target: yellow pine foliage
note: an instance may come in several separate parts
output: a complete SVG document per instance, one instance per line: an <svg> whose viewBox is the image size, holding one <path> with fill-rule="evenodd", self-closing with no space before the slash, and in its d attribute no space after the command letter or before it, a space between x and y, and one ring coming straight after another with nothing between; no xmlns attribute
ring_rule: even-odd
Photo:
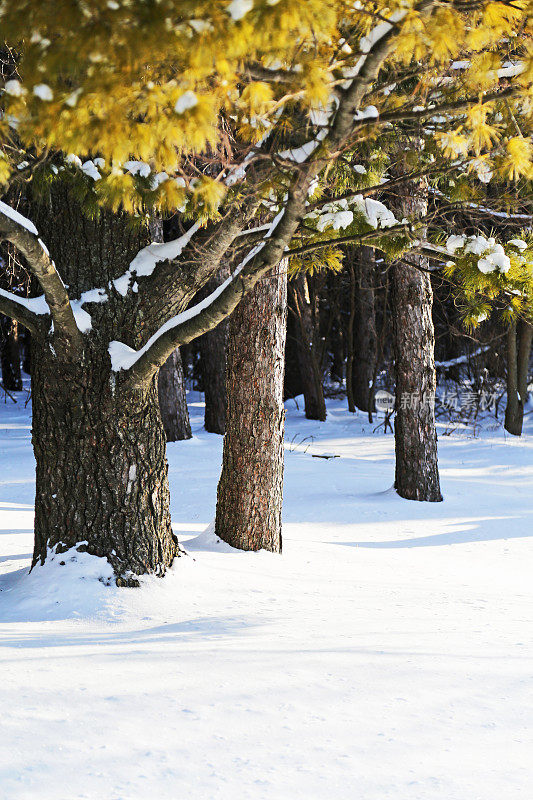
<svg viewBox="0 0 533 800"><path fill-rule="evenodd" d="M451 115L439 115L434 136L450 159L472 152L477 155L505 146L504 168L509 176L526 175L525 159L531 156L496 117L503 104L483 102L483 91L498 86L497 68L508 58L522 61L523 71L504 80L518 87L514 107L520 116L524 140L528 137L533 99L531 84L533 56L530 0L491 0L457 8L439 3L420 5L414 0L259 0L240 4L234 0L7 0L0 3L0 26L7 45L21 55L0 99L6 113L0 117L0 182L6 182L15 175L25 148L35 157L48 152L76 153L83 158L101 157L106 162L98 192L115 206L121 193L135 193L127 207L139 207L139 182L123 171L122 165L129 160L146 161L153 175L166 172L171 179L192 163L189 179L205 170L209 175L192 186L193 204L204 214L218 208L224 190L213 169L219 148L224 148L224 170L234 151L241 154L273 128L272 141L288 141L304 124L314 126L309 110L334 108L333 99L359 71L370 48L384 36L394 34L382 71L394 84L394 76L406 68L418 73L419 87L391 94L377 91L365 102L376 106L378 114L426 101L435 76L446 76L439 95L427 102L446 105L471 92L477 95L458 121ZM178 184L162 184L151 192L160 204L183 203ZM370 123L359 128L361 142L381 131ZM453 60L465 58L471 66L465 73L449 68Z"/></svg>

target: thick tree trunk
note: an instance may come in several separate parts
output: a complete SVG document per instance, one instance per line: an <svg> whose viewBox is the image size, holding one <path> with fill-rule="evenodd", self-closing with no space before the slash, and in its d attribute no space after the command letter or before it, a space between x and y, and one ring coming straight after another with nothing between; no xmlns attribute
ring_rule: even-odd
<svg viewBox="0 0 533 800"><path fill-rule="evenodd" d="M200 351L200 365L202 382L205 398L205 409L204 422L206 431L224 435L226 419L227 399L225 378L226 368L226 345L229 321L225 320L210 332L205 334L199 339ZM214 291L230 274L229 266L221 269L215 279L209 282L207 286L208 293Z"/></svg>
<svg viewBox="0 0 533 800"><path fill-rule="evenodd" d="M158 378L158 393L161 415L166 438L168 442L190 439L192 435L187 405L182 362L179 349L177 347L160 370Z"/></svg>
<svg viewBox="0 0 533 800"><path fill-rule="evenodd" d="M146 225L133 226L127 216L102 210L96 219L85 216L66 187L59 186L52 191L50 199L34 205L30 212L73 298L94 287L106 287L105 300L84 305L91 318L91 329L83 337L83 353L71 362L55 354L51 341L32 337L32 384L33 416L32 435L36 461L36 487L34 564L45 559L50 547L63 550L82 542L89 553L108 558L121 585L135 585L137 575L148 573L163 574L178 553L177 541L171 530L165 440L158 400L156 378L135 391L125 386L120 373L112 372L108 350L109 341L117 339L137 349L147 337L141 291L124 294L114 289L114 280L124 275L137 252L152 240Z"/></svg>
<svg viewBox="0 0 533 800"><path fill-rule="evenodd" d="M137 585L136 576L148 572L163 574L178 552L177 541L171 530L164 433L159 410L155 380L148 388L128 394L118 391L110 377L107 355L92 353L84 369L79 366L59 365L49 348L34 342L32 356L33 441L36 463L35 541L33 564L45 560L49 547L63 551L83 541L89 553L107 558L114 568L118 585Z"/></svg>
<svg viewBox="0 0 533 800"><path fill-rule="evenodd" d="M432 319L432 288L429 274L414 266L397 263L392 268L394 335L396 384L396 414L395 425L396 467L395 488L400 496L412 500L436 502L442 500L438 468L437 447L434 407L436 384L434 356L434 331ZM426 184L407 184L402 197L402 213L408 216L414 213L422 217L426 210ZM427 260L417 254L406 259L422 268L427 266Z"/></svg>
<svg viewBox="0 0 533 800"><path fill-rule="evenodd" d="M509 325L507 337L507 402L505 414L505 429L513 435L520 436L522 432L524 411L524 407L527 397L527 382L531 349L533 338L533 325L521 319L518 323L514 322Z"/></svg>
<svg viewBox="0 0 533 800"><path fill-rule="evenodd" d="M2 373L2 381L4 388L8 391L20 391L22 388L22 382L20 358L19 335L19 327L17 322L0 314L0 358Z"/></svg>
<svg viewBox="0 0 533 800"><path fill-rule="evenodd" d="M322 377L317 353L314 317L306 274L299 274L290 284L292 299L297 322L297 344L299 356L300 373L302 381L305 404L305 414L308 419L324 421L327 413L323 390Z"/></svg>
<svg viewBox="0 0 533 800"><path fill-rule="evenodd" d="M265 549L276 552L281 551L281 523L283 476L283 441L284 427L283 384L287 299L286 265L282 262L271 275L263 279L241 303L230 318L227 353L227 378L228 400L222 471L218 487L216 522L216 534L234 547L247 550Z"/></svg>
<svg viewBox="0 0 533 800"><path fill-rule="evenodd" d="M355 251L355 311L353 331L353 349L354 357L352 371L352 379L353 401L356 407L366 412L375 410L370 404L371 387L377 355L377 345L375 303L374 295L375 291L375 253L373 248L364 245Z"/></svg>

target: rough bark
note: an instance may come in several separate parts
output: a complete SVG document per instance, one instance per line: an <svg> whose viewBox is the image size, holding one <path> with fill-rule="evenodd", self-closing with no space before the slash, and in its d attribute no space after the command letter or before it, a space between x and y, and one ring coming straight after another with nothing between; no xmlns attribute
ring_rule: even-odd
<svg viewBox="0 0 533 800"><path fill-rule="evenodd" d="M22 388L22 382L20 358L19 335L19 327L17 322L0 314L0 358L2 373L2 381L4 388L8 391L20 391Z"/></svg>
<svg viewBox="0 0 533 800"><path fill-rule="evenodd" d="M120 584L135 585L137 575L149 572L163 574L177 553L177 541L171 530L164 433L159 412L155 381L146 389L127 394L121 393L110 379L108 367L95 352L86 369L65 365L61 369L47 346L41 346L34 341L32 357L33 443L36 461L35 541L34 562L44 561L48 549L56 546L60 551L86 541L86 549L93 554L106 557L112 565Z"/></svg>
<svg viewBox="0 0 533 800"><path fill-rule="evenodd" d="M356 407L366 412L374 410L370 398L371 388L377 354L376 316L375 311L375 252L373 248L365 246L356 249L355 258L355 310L353 332L353 349L354 357L352 371L352 385L353 401Z"/></svg>
<svg viewBox="0 0 533 800"><path fill-rule="evenodd" d="M166 440L170 442L192 439L192 435L187 404L182 362L179 348L176 348L159 371L158 380L158 395L161 414Z"/></svg>
<svg viewBox="0 0 533 800"><path fill-rule="evenodd" d="M395 427L396 465L395 488L400 496L412 500L436 502L442 500L437 459L437 441L434 408L436 381L434 358L434 331L432 319L432 291L430 275L417 268L427 266L426 258L413 254L406 259L417 266L411 266L407 263L395 263L392 268L394 335L396 384L396 412ZM402 196L402 212L407 216L414 213L422 215L426 209L425 183L408 185L409 193Z"/></svg>
<svg viewBox="0 0 533 800"><path fill-rule="evenodd" d="M200 365L202 384L205 396L205 414L204 419L205 429L210 433L224 434L225 430L227 400L225 379L226 365L226 343L228 332L228 320L224 320L216 328L200 337L199 341L200 351ZM215 278L207 284L208 293L214 291L229 275L229 267L221 269Z"/></svg>
<svg viewBox="0 0 533 800"><path fill-rule="evenodd" d="M109 287L107 302L86 305L93 322L91 331L83 336L83 353L80 359L62 359L55 351L49 338L32 337L33 442L36 460L35 541L34 562L42 561L51 547L63 550L83 541L88 552L107 558L114 568L119 584L135 585L137 575L145 573L163 574L179 550L170 526L169 497L165 445L155 379L136 389L126 389L120 373L112 372L107 346L114 337L138 347L143 337L143 317L135 291L125 298L111 289L110 281L125 273L137 250L151 240L146 227L133 227L125 216L102 211L97 219L88 219L63 187L54 191L49 201L32 209L32 215L74 299L94 286Z"/></svg>
<svg viewBox="0 0 533 800"><path fill-rule="evenodd" d="M227 377L228 401L222 471L218 487L216 522L216 534L234 547L247 550L265 549L276 552L281 551L281 521L283 478L283 445L284 423L283 392L284 350L286 330L286 265L282 262L272 273L259 282L233 313L229 323L227 355Z"/></svg>
<svg viewBox="0 0 533 800"><path fill-rule="evenodd" d="M522 432L524 412L524 407L527 397L527 391L529 363L533 336L533 325L522 319L517 322L512 322L509 326L507 336L507 401L505 415L505 429L513 435L520 436Z"/></svg>
<svg viewBox="0 0 533 800"><path fill-rule="evenodd" d="M317 356L316 337L313 306L309 290L308 280L306 274L300 274L290 282L291 293L296 320L297 338L297 345L299 357L300 374L302 382L305 404L305 416L309 419L324 421L327 413L323 390L323 384L319 361Z"/></svg>

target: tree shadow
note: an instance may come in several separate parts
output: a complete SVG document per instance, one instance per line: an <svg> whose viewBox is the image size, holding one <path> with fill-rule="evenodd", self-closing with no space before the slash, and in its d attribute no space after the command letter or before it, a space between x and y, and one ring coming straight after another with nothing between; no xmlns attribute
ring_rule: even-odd
<svg viewBox="0 0 533 800"><path fill-rule="evenodd" d="M530 527L524 515L507 516L469 519L459 522L448 523L450 530L444 533L383 541L358 541L330 542L335 545L375 549L400 549L420 547L435 547L449 545L463 544L512 539L529 538L533 537L533 527ZM519 531L506 531L503 522L511 519L524 519L524 529Z"/></svg>

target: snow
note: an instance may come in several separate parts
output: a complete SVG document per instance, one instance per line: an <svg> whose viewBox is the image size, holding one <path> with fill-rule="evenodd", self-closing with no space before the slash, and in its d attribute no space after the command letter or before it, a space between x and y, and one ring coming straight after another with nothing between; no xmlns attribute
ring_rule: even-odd
<svg viewBox="0 0 533 800"><path fill-rule="evenodd" d="M44 295L34 298L26 298L0 288L0 295L26 308L36 314L41 315L49 314L50 310L46 301Z"/></svg>
<svg viewBox="0 0 533 800"><path fill-rule="evenodd" d="M448 368L450 367L468 363L472 359L481 354L490 350L490 345L482 346L477 349L473 352L469 354L462 355L452 359L445 361L435 361L435 368ZM481 321L479 317L477 321Z"/></svg>
<svg viewBox="0 0 533 800"><path fill-rule="evenodd" d="M46 84L38 84L33 87L33 94L43 101L53 101L53 92L51 88Z"/></svg>
<svg viewBox="0 0 533 800"><path fill-rule="evenodd" d="M465 245L466 241L466 236L453 234L448 237L446 243L446 249L448 253L453 254L455 253L457 249L461 249Z"/></svg>
<svg viewBox="0 0 533 800"><path fill-rule="evenodd" d="M354 121L360 121L368 119L375 119L379 117L379 113L377 107L373 105L370 105L358 110L354 116Z"/></svg>
<svg viewBox="0 0 533 800"><path fill-rule="evenodd" d="M146 351L166 332L194 318L211 305L238 276L249 261L265 246L284 214L284 208L281 209L271 222L262 240L252 247L246 256L237 266L231 275L210 294L197 304L186 309L165 322L148 340L142 348L137 351L124 343L116 340L110 342L108 348L111 361L111 367L113 371L127 370L133 366Z"/></svg>
<svg viewBox="0 0 533 800"><path fill-rule="evenodd" d="M489 251L485 253L483 257L478 260L478 268L481 272L486 273L497 271L505 274L510 268L511 264L510 259L505 253L503 246L500 244L495 244Z"/></svg>
<svg viewBox="0 0 533 800"><path fill-rule="evenodd" d="M3 467L0 488L0 594L2 746L0 750L0 797L4 800L140 800L146 798L208 800L467 800L532 797L531 751L533 743L531 606L533 444L529 435L519 440L487 426L479 439L470 430L439 437L444 503L429 504L404 501L393 493L393 436L372 431L362 414L349 415L342 401L329 402L327 423L309 422L291 400L288 404L283 555L238 552L216 541L208 526L214 515L222 438L203 431L201 396L189 395L194 439L169 445L173 526L187 552L164 579L146 579L138 590L104 586L111 573L105 561L72 551L27 574L32 545L33 461L30 445L30 417L21 393L18 405L0 403L0 453ZM311 457L313 453L340 455L330 460Z"/></svg>
<svg viewBox="0 0 533 800"><path fill-rule="evenodd" d="M264 240L251 249L245 258L236 268L231 275L210 294L197 304L176 315L162 325L148 340L142 348L137 351L124 343L116 340L110 342L108 348L111 361L111 367L113 371L127 370L133 366L146 351L166 332L190 320L210 306L227 287L237 277L248 262L265 244L272 227L271 225Z"/></svg>
<svg viewBox="0 0 533 800"><path fill-rule="evenodd" d="M198 100L196 95L193 91L189 90L183 94L179 97L174 107L174 109L177 114L181 114L190 109L194 107L198 104Z"/></svg>
<svg viewBox="0 0 533 800"><path fill-rule="evenodd" d="M527 242L521 239L512 239L507 242L507 244L516 247L519 251L523 252L528 247Z"/></svg>
<svg viewBox="0 0 533 800"><path fill-rule="evenodd" d="M151 167L147 163L140 161L131 161L131 160L124 163L124 167L126 171L133 175L139 175L146 178L150 175L151 171Z"/></svg>
<svg viewBox="0 0 533 800"><path fill-rule="evenodd" d="M278 153L279 158L292 161L296 163L303 163L312 155L327 134L327 130L323 129L317 134L316 138L305 143L299 147L285 150Z"/></svg>
<svg viewBox="0 0 533 800"><path fill-rule="evenodd" d="M196 222L180 237L174 240L163 243L155 242L141 249L130 263L128 271L118 278L113 281L113 285L117 292L123 296L126 295L131 283L133 276L150 276L153 272L158 263L176 258L180 255L184 248L189 242L194 234L200 227L200 223Z"/></svg>
<svg viewBox="0 0 533 800"><path fill-rule="evenodd" d="M27 90L25 88L18 79L12 79L5 82L4 91L9 95L15 97L21 97L25 95Z"/></svg>
<svg viewBox="0 0 533 800"><path fill-rule="evenodd" d="M382 228L391 227L399 222L394 215L382 202L369 198L365 198L361 195L356 195L353 199L354 204L365 217L370 225L375 228Z"/></svg>
<svg viewBox="0 0 533 800"><path fill-rule="evenodd" d="M497 74L498 78L509 77L514 77L521 74L525 69L525 65L520 62L516 63L510 62L505 62L503 67L497 70Z"/></svg>
<svg viewBox="0 0 533 800"><path fill-rule="evenodd" d="M377 25L365 36L360 41L359 47L361 52L367 54L377 43L384 36L394 27L392 23L396 23L402 20L407 15L407 10L403 9L392 13L389 18L391 22L382 22Z"/></svg>
<svg viewBox="0 0 533 800"><path fill-rule="evenodd" d="M34 224L27 218L14 209L0 200L0 213L9 218L13 221L20 225L33 234L38 236L38 232Z"/></svg>
<svg viewBox="0 0 533 800"><path fill-rule="evenodd" d="M253 0L233 0L227 7L228 12L234 21L237 21L241 19L252 9L254 4Z"/></svg>

